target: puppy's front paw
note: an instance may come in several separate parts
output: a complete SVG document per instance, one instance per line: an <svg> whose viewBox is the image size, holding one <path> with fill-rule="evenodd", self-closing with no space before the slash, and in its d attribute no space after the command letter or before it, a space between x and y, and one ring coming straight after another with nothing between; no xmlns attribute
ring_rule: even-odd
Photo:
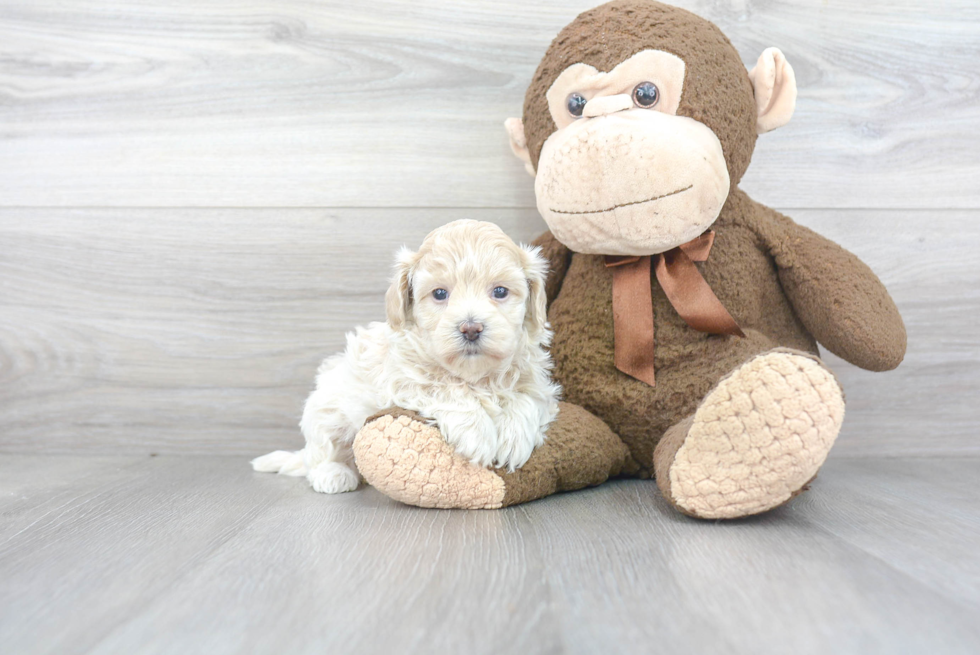
<svg viewBox="0 0 980 655"><path fill-rule="evenodd" d="M497 430L497 437L494 463L495 467L504 468L511 472L523 466L531 456L535 448L542 445L545 439L544 429L554 418L557 413L557 403L538 402L527 396L519 396L503 406L501 412L494 419Z"/></svg>
<svg viewBox="0 0 980 655"><path fill-rule="evenodd" d="M498 453L498 430L491 418L482 409L473 411L440 413L435 417L438 427L448 444L454 447L459 456L470 461L474 465L485 468L493 465Z"/></svg>
<svg viewBox="0 0 980 655"><path fill-rule="evenodd" d="M545 437L537 414L513 412L508 412L497 419L497 441L494 462L495 467L506 469L511 472L523 466L531 456L535 448L543 444Z"/></svg>
<svg viewBox="0 0 980 655"><path fill-rule="evenodd" d="M495 468L506 469L511 472L523 466L529 459L536 445L540 445L543 441L540 431L535 427L533 432L529 433L520 426L501 426L498 430L498 441L497 452L493 462Z"/></svg>
<svg viewBox="0 0 980 655"><path fill-rule="evenodd" d="M309 471L307 478L314 490L321 493L333 494L356 490L359 484L359 476L357 472L347 465L336 462L323 462Z"/></svg>

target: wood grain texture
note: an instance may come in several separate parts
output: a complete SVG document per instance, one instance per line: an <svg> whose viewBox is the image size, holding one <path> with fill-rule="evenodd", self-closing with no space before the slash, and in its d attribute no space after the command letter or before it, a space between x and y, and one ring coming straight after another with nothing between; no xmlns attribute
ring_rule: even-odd
<svg viewBox="0 0 980 655"><path fill-rule="evenodd" d="M583 500L572 493L525 507L538 533L554 536L541 541L544 559L551 562L549 581L562 591L556 595L563 633L579 652L603 652L611 643L628 645L628 651L644 652L811 653L861 651L964 652L980 643L974 627L931 624L938 612L967 617L975 607L960 599L952 600L894 566L888 558L868 557L869 553L829 533L839 522L853 523L863 498L836 491L842 476L860 487L868 469L882 472L878 479L890 479L888 461L855 460L848 474L836 471L834 462L825 467L809 495L818 497L834 495L834 522L807 512L807 507L795 503L754 519L707 524L673 514L657 491L640 483L600 487ZM966 463L957 473L947 467L943 474L958 479L961 493L969 486L975 465ZM905 522L904 507L893 503L887 520L896 526ZM975 542L977 526L971 523L961 531L962 547ZM976 570L975 555L965 569L954 566L957 573ZM914 537L903 545L912 550L930 540L915 542ZM880 547L886 538L882 535L869 546ZM931 525L941 525L942 516L935 516Z"/></svg>
<svg viewBox="0 0 980 655"><path fill-rule="evenodd" d="M814 487L818 492L801 496L796 510L807 515L808 520L910 576L952 600L980 608L980 560L977 556L980 518L976 511L975 477L969 471L969 465L960 473L950 469L945 459L915 458L880 462L869 458L832 461L821 473L821 477L830 476L831 485Z"/></svg>
<svg viewBox="0 0 980 655"><path fill-rule="evenodd" d="M513 236L527 240L544 228L532 211L382 210L182 210L11 210L0 218L0 276L4 290L0 300L0 435L1 448L56 451L79 448L112 453L122 450L182 452L193 443L208 443L194 452L258 453L272 445L296 443L298 417L320 359L344 347L343 335L356 325L384 318L383 303L395 250L403 244L417 245L429 230L457 217L476 216L499 223Z"/></svg>
<svg viewBox="0 0 980 655"><path fill-rule="evenodd" d="M399 505L368 488L331 498L312 492L302 480L250 472L241 457L166 457L120 460L117 472L106 472L106 459L93 459L90 476L79 475L86 458L11 455L0 459L0 473L16 468L76 480L57 498L17 485L20 506L3 505L0 526L0 633L6 651L21 653L480 653L710 652L715 653L974 653L979 646L977 583L980 577L980 504L974 490L980 459L894 460L867 459L831 462L808 493L788 506L758 518L725 523L696 521L673 512L650 481L616 482L496 512L423 510ZM34 516L29 532L6 520ZM7 476L0 476L0 499L11 494Z"/></svg>
<svg viewBox="0 0 980 655"><path fill-rule="evenodd" d="M898 306L908 331L908 350L904 362L893 372L873 373L856 368L825 351L826 360L844 384L847 405L844 428L834 455L917 454L943 453L980 454L980 407L975 400L980 397L980 332L975 328L980 314L980 214L974 212L912 212L792 210L789 215L857 254L882 279Z"/></svg>
<svg viewBox="0 0 980 655"><path fill-rule="evenodd" d="M509 151L501 122L520 112L525 89L547 45L561 27L598 0L487 3L470 0L282 2L203 0L195 3L58 0L20 0L0 5L0 203L4 206L235 206L534 207L531 182ZM775 0L676 0L724 29L750 66L766 46L781 46L795 67L801 91L797 114L791 125L763 138L743 187L760 200L783 207L980 208L980 113L976 109L980 84L980 6L973 0L916 1Z"/></svg>
<svg viewBox="0 0 980 655"><path fill-rule="evenodd" d="M0 282L0 452L197 453L256 455L278 447L300 447L297 419L320 359L342 348L344 333L356 325L381 318L392 253L401 244L417 245L429 229L463 216L498 222L515 238L528 240L545 228L534 210L6 210L0 210ZM980 312L980 273L975 254L980 248L980 211L790 211L800 221L853 250L877 272L895 297L909 329L909 355L897 372L870 374L827 356L846 389L848 405L844 431L833 455L979 454L980 335L974 327Z"/></svg>

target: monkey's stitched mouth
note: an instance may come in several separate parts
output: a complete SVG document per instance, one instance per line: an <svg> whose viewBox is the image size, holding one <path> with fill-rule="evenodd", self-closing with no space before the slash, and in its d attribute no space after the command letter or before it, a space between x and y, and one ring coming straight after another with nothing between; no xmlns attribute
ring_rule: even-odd
<svg viewBox="0 0 980 655"><path fill-rule="evenodd" d="M693 184L687 187L680 189L658 196L644 200L635 201L621 204L605 209L582 211L566 211L550 208L550 212L558 214L575 215L601 213L612 211L618 208L653 202L671 196L684 192L693 188Z"/></svg>

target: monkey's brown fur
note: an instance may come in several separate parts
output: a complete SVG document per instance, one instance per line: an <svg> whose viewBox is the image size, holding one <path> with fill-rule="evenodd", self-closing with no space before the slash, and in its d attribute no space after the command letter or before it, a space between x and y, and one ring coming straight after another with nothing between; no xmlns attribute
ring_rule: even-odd
<svg viewBox="0 0 980 655"><path fill-rule="evenodd" d="M555 362L555 378L563 385L565 401L581 405L604 420L629 445L639 476L651 474L653 449L662 434L673 424L691 414L716 381L750 357L780 346L817 354L816 340L850 362L870 370L887 370L899 365L905 350L905 330L897 310L876 276L857 257L734 189L713 228L717 234L709 260L698 266L709 285L745 332L746 338L712 335L690 329L673 308L659 285L653 280L656 384L654 388L616 371L613 361L612 277L601 256L570 254L548 234L539 239L560 271L569 259L563 280L548 313L555 333L552 351Z"/></svg>
<svg viewBox="0 0 980 655"><path fill-rule="evenodd" d="M622 0L608 3L581 14L554 39L541 62L526 93L523 116L525 134L533 165L537 167L541 146L556 128L548 109L546 93L563 70L571 64L584 63L593 66L600 72L608 72L618 64L642 50L651 49L662 50L678 56L687 63L682 97L676 115L690 117L708 126L720 140L728 166L732 186L736 185L749 165L756 138L756 109L752 87L745 68L727 37L713 24L689 12L664 4L631 0Z"/></svg>
<svg viewBox="0 0 980 655"><path fill-rule="evenodd" d="M546 53L526 94L523 123L532 162L536 167L543 142L556 130L544 95L563 69L581 61L605 72L643 49L665 50L682 58L686 64L683 93L677 114L695 119L711 128L721 142L733 186L714 226L715 242L708 261L697 265L706 281L746 334L744 338L708 334L691 329L672 306L654 277L651 281L654 314L656 386L651 387L616 370L613 355L612 275L600 255L573 253L548 232L536 241L551 264L547 287L550 320L555 334L552 347L556 380L563 386L565 402L576 404L600 419L628 449L580 411L562 411L546 442L517 473L496 472L505 480L504 506L604 481L610 475L650 476L667 470L690 425L689 419L710 390L735 369L761 353L786 348L817 356L817 342L861 368L877 371L895 368L904 358L907 336L898 310L876 275L850 252L751 199L736 186L749 163L756 139L756 110L752 85L737 52L716 26L684 10L644 0L618 0L585 12L559 33ZM670 428L671 436L654 457L656 445ZM659 485L669 494L668 480Z"/></svg>

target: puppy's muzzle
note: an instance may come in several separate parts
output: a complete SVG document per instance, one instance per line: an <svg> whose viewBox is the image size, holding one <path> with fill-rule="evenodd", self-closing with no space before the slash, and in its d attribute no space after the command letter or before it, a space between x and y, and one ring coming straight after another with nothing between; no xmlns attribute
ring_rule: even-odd
<svg viewBox="0 0 980 655"><path fill-rule="evenodd" d="M459 330L468 342L474 342L478 340L484 328L483 324L471 320L460 323Z"/></svg>

